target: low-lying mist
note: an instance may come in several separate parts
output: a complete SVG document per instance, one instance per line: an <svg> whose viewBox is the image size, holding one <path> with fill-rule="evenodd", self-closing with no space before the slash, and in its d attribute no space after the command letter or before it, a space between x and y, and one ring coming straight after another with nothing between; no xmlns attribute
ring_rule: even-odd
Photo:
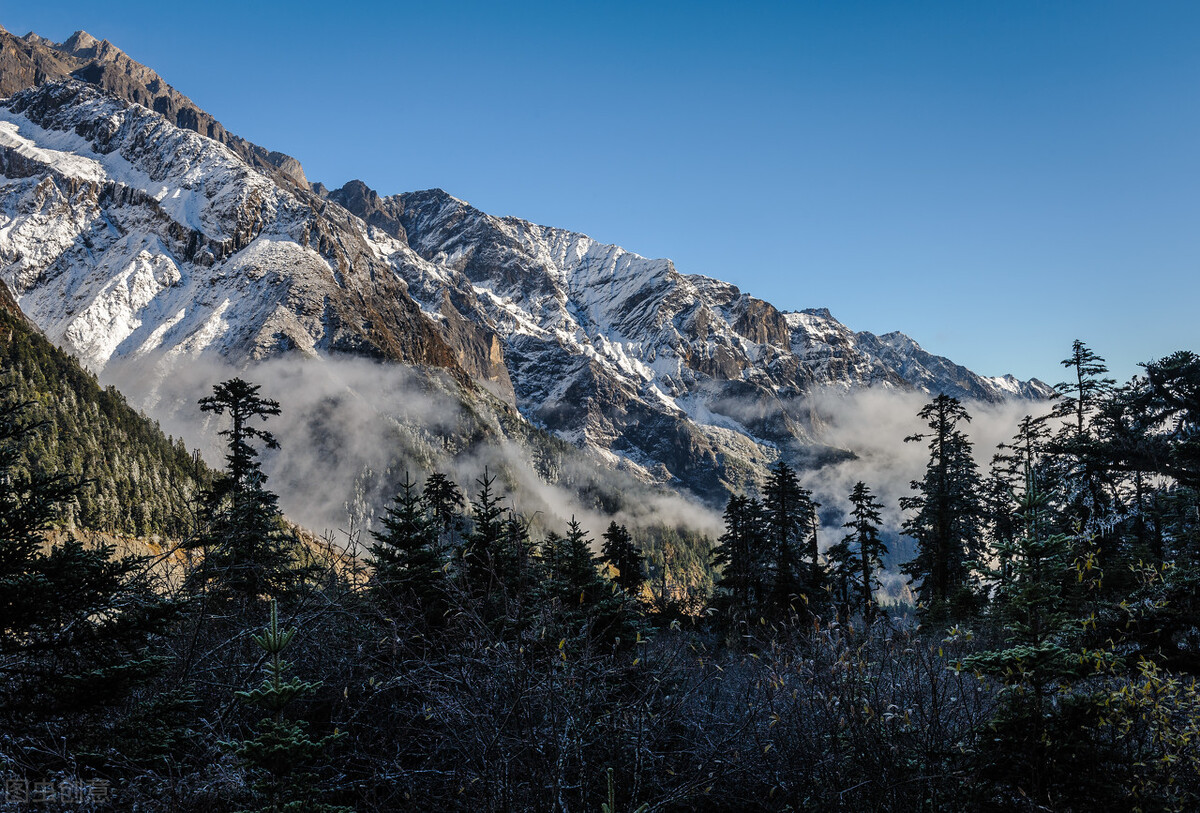
<svg viewBox="0 0 1200 813"><path fill-rule="evenodd" d="M350 358L285 358L268 360L240 369L213 359L171 360L143 359L109 365L100 376L105 383L114 385L173 436L180 437L213 467L223 466L224 442L218 434L228 419L199 411L197 400L211 393L213 385L236 376L261 386L260 396L280 401L281 413L263 425L279 440L279 449L263 452L263 468L286 516L317 533L332 532L341 542L370 542L364 537L408 473L418 483L435 470L456 481L469 498L486 472L497 479L493 490L508 496L508 504L537 526L558 530L574 515L596 537L614 520L632 526L656 525L686 528L714 537L721 533L719 514L694 501L604 467L573 447L530 427L484 392L465 393L459 384L440 372Z"/></svg>
<svg viewBox="0 0 1200 813"><path fill-rule="evenodd" d="M419 484L431 471L442 471L472 497L485 471L496 478L494 490L507 496L509 505L539 528L559 530L572 515L597 538L613 519L631 527L662 526L684 528L716 539L723 531L720 510L613 470L567 444L529 426L484 392L469 393L443 373L359 359L293 357L267 360L242 369L206 358L186 362L143 359L109 366L102 375L171 434L181 438L215 468L223 465L224 445L218 433L227 419L201 412L196 403L219 382L237 376L261 385L260 396L279 400L282 412L264 425L279 439L280 449L264 452L263 467L287 517L318 533L330 533L341 543L369 542L367 534L408 473ZM817 390L809 396L816 440L824 445L853 451L854 457L800 472L802 483L822 506L821 548L842 539L850 492L857 481L864 480L880 503L892 570L912 554L911 542L897 536L904 519L898 499L911 494L910 482L921 477L929 455L925 442L904 443L904 438L928 429L916 415L930 399L926 394L885 389L830 389ZM1014 400L1003 404L966 403L973 420L965 427L982 470L987 468L997 444L1010 439L1023 415L1048 411L1047 404ZM894 573L884 581L888 593L898 593L900 578Z"/></svg>
<svg viewBox="0 0 1200 813"><path fill-rule="evenodd" d="M890 549L889 570L910 557L913 551L911 541L897 535L905 517L898 504L901 497L914 495L910 483L923 477L929 455L927 441L905 443L903 438L929 431L917 414L931 399L927 394L889 389L820 390L809 395L820 442L853 451L855 457L801 473L801 482L822 506L821 548L826 548L843 538L847 531L842 526L850 508L848 498L856 482L863 480L883 507L880 515ZM1050 411L1049 403L1014 400L1000 403L963 402L973 420L961 428L973 443L973 454L982 474L986 472L999 443L1011 441L1020 420L1027 415L1040 415ZM896 594L903 579L894 571L883 578L886 593Z"/></svg>

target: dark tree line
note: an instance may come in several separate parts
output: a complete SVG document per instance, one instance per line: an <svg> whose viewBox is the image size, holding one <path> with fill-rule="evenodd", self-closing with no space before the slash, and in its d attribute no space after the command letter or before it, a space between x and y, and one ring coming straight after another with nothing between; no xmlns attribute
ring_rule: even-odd
<svg viewBox="0 0 1200 813"><path fill-rule="evenodd" d="M756 495L733 495L715 554L716 591L682 598L657 561L671 546L613 521L597 539L577 521L536 533L485 470L467 493L437 472L404 477L361 558L295 530L281 516L258 459L276 441L266 427L282 407L239 378L219 384L200 406L226 420L226 469L206 487L182 545L156 563L45 536L79 486L69 478L30 476L19 461L41 428L12 392L0 408L1 767L8 789L39 781L99 781L115 809L307 811L441 809L504 810L858 810L1190 810L1200 803L1200 692L1196 691L1200 573L1200 363L1191 353L1175 353L1121 388L1106 380L1103 361L1080 344L1065 363L1072 374L1052 417L1023 420L984 476L973 461L964 405L941 395L921 411L928 457L899 529L882 528L882 506L865 482L854 485L838 540L820 539L820 508L787 462L777 462ZM917 606L879 605L888 530L910 535L918 553L906 566Z"/></svg>

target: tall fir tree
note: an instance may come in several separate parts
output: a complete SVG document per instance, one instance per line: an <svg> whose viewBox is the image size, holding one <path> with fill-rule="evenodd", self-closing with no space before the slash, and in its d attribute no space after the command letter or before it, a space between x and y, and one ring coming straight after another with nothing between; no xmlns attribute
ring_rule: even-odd
<svg viewBox="0 0 1200 813"><path fill-rule="evenodd" d="M1069 432L1082 439L1087 431L1088 419L1103 396L1115 387L1115 380L1103 376L1108 370L1104 359L1090 349L1080 340L1073 341L1071 356L1061 361L1061 365L1074 373L1073 379L1056 385L1055 389L1062 396L1054 411L1055 416L1065 418Z"/></svg>
<svg viewBox="0 0 1200 813"><path fill-rule="evenodd" d="M287 594L308 575L297 559L294 541L285 533L275 494L266 489L266 475L261 471L257 451L250 442L258 439L266 448L277 448L278 444L272 433L251 425L254 418L264 420L280 413L278 402L258 396L259 386L234 378L214 386L214 394L199 400L201 411L230 416L231 426L218 434L228 439L225 473L204 497L202 530L186 547L202 550L202 559L190 575L189 582L194 590L209 592L220 597L236 598L248 605Z"/></svg>
<svg viewBox="0 0 1200 813"><path fill-rule="evenodd" d="M915 585L926 618L961 617L977 609L982 600L973 581L973 570L982 553L982 523L981 484L970 441L958 426L971 418L958 399L941 394L918 413L918 417L927 422L930 432L907 437L906 442L928 440L929 458L923 478L910 484L917 496L901 498L901 508L913 512L903 525L902 532L916 541L916 556L901 569Z"/></svg>
<svg viewBox="0 0 1200 813"><path fill-rule="evenodd" d="M1103 375L1109 371L1104 360L1079 340L1074 340L1071 355L1060 363L1072 373L1070 380L1057 384L1055 388L1062 396L1053 413L1063 421L1051 447L1058 470L1055 476L1063 486L1068 514L1075 526L1085 534L1100 536L1100 547L1108 565L1115 564L1115 547L1104 538L1114 509L1113 495L1104 478L1105 468L1098 458L1091 422L1100 404L1113 390L1116 381Z"/></svg>
<svg viewBox="0 0 1200 813"><path fill-rule="evenodd" d="M736 494L731 496L724 513L725 529L712 556L712 564L720 570L717 607L728 611L736 619L746 620L762 613L761 603L769 591L772 561L765 540L763 506L757 499Z"/></svg>
<svg viewBox="0 0 1200 813"><path fill-rule="evenodd" d="M569 635L576 636L586 633L591 640L613 640L619 637L628 640L626 626L627 616L625 604L618 595L614 595L613 586L601 576L596 558L592 552L592 541L579 522L573 517L568 523L566 536L550 534L543 543L543 556L546 572L541 590L555 610L555 614Z"/></svg>
<svg viewBox="0 0 1200 813"><path fill-rule="evenodd" d="M878 574L882 567L882 558L887 552L886 544L880 536L881 511L882 506L873 496L864 482L858 481L849 496L851 508L849 520L842 526L850 531L826 553L831 565L831 580L835 586L835 594L845 613L852 607L858 610L867 624L874 622L877 606L874 596L879 585Z"/></svg>
<svg viewBox="0 0 1200 813"><path fill-rule="evenodd" d="M1008 549L1023 531L1018 512L1017 495L1023 490L1026 472L1035 471L1042 492L1050 500L1054 490L1053 468L1043 464L1050 436L1049 422L1051 415L1035 416L1028 415L1019 420L1017 432L1009 442L999 443L981 494L989 545L993 551ZM1009 562L1002 559L995 562L993 576L1003 584L1010 571Z"/></svg>
<svg viewBox="0 0 1200 813"><path fill-rule="evenodd" d="M416 485L406 473L405 480L381 520L382 530L372 532L375 542L370 548L373 573L372 589L382 607L391 614L402 613L422 618L428 626L440 625L448 609L445 564L437 550L438 521L431 514Z"/></svg>
<svg viewBox="0 0 1200 813"><path fill-rule="evenodd" d="M430 516L437 535L439 555L443 555L458 542L457 536L461 531L462 521L463 493L455 483L440 472L433 472L426 478L422 493L422 500Z"/></svg>
<svg viewBox="0 0 1200 813"><path fill-rule="evenodd" d="M801 487L794 470L781 460L771 470L763 489L764 531L773 553L773 566L770 604L774 610L817 613L824 594L824 573L817 557L815 507L809 492Z"/></svg>
<svg viewBox="0 0 1200 813"><path fill-rule="evenodd" d="M462 577L467 593L478 598L495 593L501 586L498 579L498 562L504 531L505 510L502 504L502 499L493 489L496 479L485 470L483 477L475 482L479 489L471 503L471 526L464 543Z"/></svg>
<svg viewBox="0 0 1200 813"><path fill-rule="evenodd" d="M1179 351L1165 358L1146 365L1147 384L1146 407L1150 420L1165 432L1169 446L1161 471L1189 489L1200 491L1200 356L1190 351Z"/></svg>

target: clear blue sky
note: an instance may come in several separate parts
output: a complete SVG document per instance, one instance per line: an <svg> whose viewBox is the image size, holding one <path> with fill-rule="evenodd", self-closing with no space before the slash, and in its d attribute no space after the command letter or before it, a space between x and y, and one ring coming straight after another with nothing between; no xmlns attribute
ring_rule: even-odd
<svg viewBox="0 0 1200 813"><path fill-rule="evenodd" d="M300 158L309 177L333 187L358 177L384 194L438 186L488 211L581 231L645 255L672 257L681 271L727 279L785 309L825 306L853 329L907 332L925 346L985 374L1011 373L1057 381L1072 339L1083 338L1123 381L1144 361L1184 348L1200 351L1200 2L997 2L550 3L64 2L45 0L3 7L0 24L20 35L31 29L60 42L80 27L147 63L237 134Z"/></svg>

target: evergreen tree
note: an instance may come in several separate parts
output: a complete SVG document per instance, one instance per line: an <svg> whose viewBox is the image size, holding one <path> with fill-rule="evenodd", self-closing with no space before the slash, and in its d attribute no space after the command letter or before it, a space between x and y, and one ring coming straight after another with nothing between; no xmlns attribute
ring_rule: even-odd
<svg viewBox="0 0 1200 813"><path fill-rule="evenodd" d="M998 444L998 451L993 457L988 477L984 483L981 497L992 551L1007 550L1023 532L1016 497L1023 487L1026 471L1036 471L1042 493L1051 495L1051 467L1042 464L1050 434L1047 422L1051 415L1041 417L1025 416L1019 423L1017 432L1010 442ZM993 575L1000 585L1005 583L1010 574L1009 562L1003 559L997 562ZM1049 522L1049 516L1043 520Z"/></svg>
<svg viewBox="0 0 1200 813"><path fill-rule="evenodd" d="M858 481L849 496L851 507L850 519L842 526L850 530L843 539L831 548L827 555L833 564L834 580L840 587L841 598L846 607L857 606L867 624L872 622L876 613L875 591L879 585L877 574L882 568L882 558L888 550L879 533L882 506L875 499L864 482Z"/></svg>
<svg viewBox="0 0 1200 813"><path fill-rule="evenodd" d="M1067 424L1076 438L1081 439L1086 435L1088 419L1102 397L1112 389L1116 383L1113 379L1100 377L1109 370L1103 358L1096 354L1078 339L1073 342L1071 355L1060 364L1074 372L1074 380L1057 384L1055 388L1062 396L1054 412L1055 416L1067 419Z"/></svg>
<svg viewBox="0 0 1200 813"><path fill-rule="evenodd" d="M1033 469L1027 469L1024 491L1017 503L1024 530L1014 541L998 543L993 557L1008 564L1009 573L999 582L990 611L1005 629L1007 647L967 657L961 666L999 681L1003 687L997 713L980 737L981 774L993 795L997 789L1038 801L1052 809L1071 807L1101 784L1093 763L1095 753L1079 748L1090 734L1080 723L1088 721L1088 698L1073 692L1074 685L1087 676L1112 664L1112 653L1106 650L1085 651L1082 643L1080 622L1073 616L1065 585L1072 583L1079 572L1070 539L1062 534L1045 532L1048 497L1040 491Z"/></svg>
<svg viewBox="0 0 1200 813"><path fill-rule="evenodd" d="M1180 351L1146 366L1148 389L1146 405L1150 420L1165 431L1169 448L1160 470L1188 488L1200 491L1200 357L1189 351Z"/></svg>
<svg viewBox="0 0 1200 813"><path fill-rule="evenodd" d="M612 587L599 573L597 561L591 550L592 539L573 516L569 523L566 536L549 535L543 545L543 558L546 568L546 577L541 589L556 610L556 614L571 635L587 631L592 639L610 639L620 636L624 630L625 614L622 601L614 595Z"/></svg>
<svg viewBox="0 0 1200 813"><path fill-rule="evenodd" d="M201 411L230 415L231 427L218 433L229 440L225 474L205 496L202 532L187 544L190 549L203 549L203 558L190 578L191 588L210 590L221 596L238 597L245 603L254 603L263 597L279 597L291 590L307 575L299 566L283 529L276 495L265 488L266 476L261 471L257 451L249 442L256 438L268 448L278 448L273 434L250 424L253 418L266 419L280 412L278 403L258 396L259 387L236 378L214 386L214 395L199 400Z"/></svg>
<svg viewBox="0 0 1200 813"><path fill-rule="evenodd" d="M981 555L982 525L981 484L976 465L971 455L972 444L957 425L970 421L970 417L957 399L941 394L919 412L917 416L926 421L931 431L906 438L906 442L929 440L930 455L924 477L910 485L918 496L901 498L901 508L914 512L903 525L903 532L917 542L917 555L901 569L914 583L925 614L932 617L959 616L974 610L980 599L973 591L972 568Z"/></svg>
<svg viewBox="0 0 1200 813"><path fill-rule="evenodd" d="M497 562L504 529L505 511L501 503L501 497L493 492L495 477L489 475L485 469L483 478L475 481L479 489L471 505L471 527L464 544L463 555L463 578L468 594L480 597L494 593L500 586L497 577Z"/></svg>
<svg viewBox="0 0 1200 813"><path fill-rule="evenodd" d="M264 813L350 813L350 808L326 804L320 800L324 794L318 788L313 768L325 755L328 748L341 734L336 733L314 740L309 734L307 721L286 718L283 711L296 700L313 694L321 684L302 681L298 677L284 678L291 665L281 657L296 634L297 629L282 630L279 625L277 603L272 599L268 624L262 635L254 635L254 640L267 656L262 683L253 690L236 692L239 701L269 713L258 724L259 731L253 739L224 744L238 755L250 772L255 799L260 805L255 809Z"/></svg>
<svg viewBox="0 0 1200 813"><path fill-rule="evenodd" d="M434 472L426 478L422 494L422 500L431 518L440 543L454 544L453 536L461 530L463 498L462 492L455 483L439 472Z"/></svg>
<svg viewBox="0 0 1200 813"><path fill-rule="evenodd" d="M26 736L51 737L24 752L28 768L57 770L70 767L56 760L75 760L108 748L120 726L106 712L123 705L161 669L165 661L155 648L180 610L179 604L163 597L150 581L146 561L135 557L116 558L111 544L86 547L76 539L48 545L47 534L62 505L76 495L79 481L66 475L30 475L15 466L40 427L24 419L29 404L14 402L8 392L0 402L0 730L5 741L13 745ZM124 708L126 714L137 715L136 709Z"/></svg>
<svg viewBox="0 0 1200 813"><path fill-rule="evenodd" d="M625 526L612 521L603 535L602 553L604 561L608 562L617 572L616 582L627 595L635 599L639 596L645 580L642 552L634 543L631 534Z"/></svg>
<svg viewBox="0 0 1200 813"><path fill-rule="evenodd" d="M437 531L436 520L428 511L422 496L406 473L405 480L381 520L382 531L371 532L376 543L370 548L374 573L373 590L387 611L392 613L417 612L424 618L427 624L437 625L446 613L446 576L443 562L436 549Z"/></svg>
<svg viewBox="0 0 1200 813"><path fill-rule="evenodd" d="M782 459L773 468L763 490L764 530L773 554L773 579L770 603L777 611L790 609L816 612L823 592L824 575L816 553L815 506L811 499L811 493L801 487L794 471Z"/></svg>
<svg viewBox="0 0 1200 813"><path fill-rule="evenodd" d="M1123 561L1131 563L1147 558L1160 565L1165 561L1166 553L1161 518L1161 508L1152 482L1170 456L1170 442L1160 429L1157 416L1147 407L1152 397L1148 379L1135 377L1124 386L1106 396L1096 409L1092 424L1095 437L1089 448L1091 466L1111 488L1114 532L1106 534L1109 545L1117 551Z"/></svg>
<svg viewBox="0 0 1200 813"><path fill-rule="evenodd" d="M527 521L510 509L505 514L501 524L501 532L496 560L496 579L510 606L510 614L519 617L523 615L529 595L541 577Z"/></svg>
<svg viewBox="0 0 1200 813"><path fill-rule="evenodd" d="M1102 476L1104 468L1097 457L1091 421L1102 400L1113 391L1114 379L1103 377L1107 370L1104 359L1077 340L1073 343L1071 356L1060 363L1073 373L1072 380L1056 384L1056 390L1063 395L1053 414L1064 422L1051 447L1060 471L1055 477L1061 481L1066 493L1068 513L1084 534L1100 534L1100 546L1108 565L1114 564L1114 547L1103 538L1113 511L1113 502Z"/></svg>
<svg viewBox="0 0 1200 813"><path fill-rule="evenodd" d="M724 598L719 604L726 604L735 616L746 619L761 613L761 602L768 592L771 563L765 555L762 505L756 499L734 494L729 500L724 515L725 529L712 556L713 565L720 568L720 577L717 585Z"/></svg>
<svg viewBox="0 0 1200 813"><path fill-rule="evenodd" d="M547 570L546 587L548 594L563 607L586 608L596 603L601 594L611 593L597 567L597 562L591 550L591 541L579 522L573 517L569 522L566 536L550 535L544 548L544 558Z"/></svg>

